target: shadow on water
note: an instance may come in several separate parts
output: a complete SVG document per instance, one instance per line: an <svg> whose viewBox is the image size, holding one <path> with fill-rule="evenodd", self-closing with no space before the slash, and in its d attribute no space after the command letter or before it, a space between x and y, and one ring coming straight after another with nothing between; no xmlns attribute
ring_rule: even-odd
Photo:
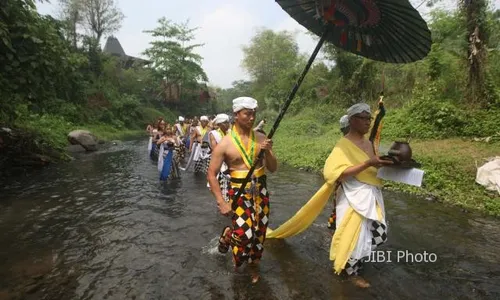
<svg viewBox="0 0 500 300"><path fill-rule="evenodd" d="M101 152L81 155L71 163L51 166L23 177L12 177L1 187L0 216L0 299L306 299L500 299L500 222L496 219L463 213L459 210L397 193L384 192L389 226L389 241L380 250L385 260L366 264L365 276L373 286L366 290L357 289L347 281L333 274L329 253L332 232L325 226L332 206L331 202L310 228L298 236L285 240L267 240L261 267L261 281L253 286L247 270L233 271L230 254L222 255L217 252L217 240L220 230L231 221L219 215L214 200L207 188L205 176L195 176L191 173L182 173L181 181L159 182L157 169L147 156L146 141L132 141L111 147ZM269 175L269 188L271 196L271 227L275 228L295 213L322 184L322 179L317 176L282 167L278 173ZM415 256L425 252L436 254L436 262L418 262Z"/></svg>

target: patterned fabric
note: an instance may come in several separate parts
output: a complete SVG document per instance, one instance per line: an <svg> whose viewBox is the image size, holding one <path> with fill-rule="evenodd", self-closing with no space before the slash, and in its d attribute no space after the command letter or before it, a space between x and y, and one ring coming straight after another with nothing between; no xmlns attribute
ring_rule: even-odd
<svg viewBox="0 0 500 300"><path fill-rule="evenodd" d="M373 252L377 247L383 244L387 241L387 227L383 224L373 220L370 230L372 234L372 245L371 247ZM364 261L368 259L368 257L360 259L356 259L350 258L347 262L344 270L345 274L350 275L359 275L360 271L362 270Z"/></svg>
<svg viewBox="0 0 500 300"><path fill-rule="evenodd" d="M158 160L160 145L158 145L155 143L153 143L152 146L150 153L150 158L155 161L157 161Z"/></svg>
<svg viewBox="0 0 500 300"><path fill-rule="evenodd" d="M338 190L341 186L340 182L338 181L334 184L336 184L335 188L335 192L333 194L333 207L332 212L328 220L327 227L330 229L335 230L336 228L336 218L337 220L336 211L336 198L339 190Z"/></svg>
<svg viewBox="0 0 500 300"><path fill-rule="evenodd" d="M227 172L219 172L219 173L217 177L222 194L223 197L226 203L230 201L230 197L229 192L231 187L230 182L230 178L229 171L225 171Z"/></svg>
<svg viewBox="0 0 500 300"><path fill-rule="evenodd" d="M177 179L181 177L180 174L180 159L179 154L177 150L168 150L170 151L174 151L173 161L171 165L171 168L170 173L168 177L169 180L173 179Z"/></svg>
<svg viewBox="0 0 500 300"><path fill-rule="evenodd" d="M233 226L230 243L236 268L240 266L245 262L252 263L260 260L264 250L264 244L269 218L269 213L270 209L269 202L269 195L266 184L266 175L261 176L252 180L250 188L246 189L245 191L237 201L232 201L232 209L234 213L232 217L232 224ZM234 196L238 191L238 182L240 186L242 179L231 177L231 188L229 191L229 196Z"/></svg>
<svg viewBox="0 0 500 300"><path fill-rule="evenodd" d="M165 180L177 179L181 177L180 174L180 161L178 153L175 149L177 148L173 144L165 143L160 146L160 153L161 157L159 157L158 162L158 167L160 174L160 180L164 181Z"/></svg>
<svg viewBox="0 0 500 300"><path fill-rule="evenodd" d="M177 156L179 160L183 160L185 159L186 149L185 144L183 141L178 147L177 145L175 151L176 149Z"/></svg>
<svg viewBox="0 0 500 300"><path fill-rule="evenodd" d="M336 228L336 210L337 209L333 208L332 213L331 213L329 218L328 219L327 227L330 229L335 230Z"/></svg>
<svg viewBox="0 0 500 300"><path fill-rule="evenodd" d="M202 142L201 146L199 146L199 154L198 156L193 159L195 159L194 172L197 173L201 173L206 174L208 173L208 169L210 162L211 157L210 152L210 148L208 142Z"/></svg>
<svg viewBox="0 0 500 300"><path fill-rule="evenodd" d="M208 157L204 158L200 158L199 160L195 161L194 170L195 173L200 173L207 174L211 158L209 155Z"/></svg>

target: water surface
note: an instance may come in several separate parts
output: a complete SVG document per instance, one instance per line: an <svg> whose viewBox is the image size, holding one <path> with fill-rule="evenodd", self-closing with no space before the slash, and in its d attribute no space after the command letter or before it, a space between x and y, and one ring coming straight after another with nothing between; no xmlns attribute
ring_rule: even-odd
<svg viewBox="0 0 500 300"><path fill-rule="evenodd" d="M286 240L267 240L261 268L262 281L253 286L245 269L237 273L233 271L229 254L224 255L217 253L217 239L223 226L230 221L219 215L204 178L186 172L181 180L164 184L159 182L156 168L146 155L146 141L131 141L100 152L81 155L72 163L50 166L26 176L9 178L0 189L0 299L500 299L500 224L498 220L463 213L458 209L396 193L384 192L390 232L388 242L382 249L391 262L379 262L366 265L365 276L372 284L371 289L361 290L333 274L328 256L332 232L326 226L331 204L308 230L300 235ZM268 184L271 195L271 227L275 228L296 212L322 184L322 179L314 175L283 167L275 174L270 175ZM397 259L398 250L412 254L433 253L438 258L435 263L413 262L405 257Z"/></svg>

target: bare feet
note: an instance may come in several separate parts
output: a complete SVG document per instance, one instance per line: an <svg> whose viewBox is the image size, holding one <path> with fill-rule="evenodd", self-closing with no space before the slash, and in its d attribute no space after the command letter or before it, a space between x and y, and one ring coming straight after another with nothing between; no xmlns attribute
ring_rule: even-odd
<svg viewBox="0 0 500 300"><path fill-rule="evenodd" d="M254 284L258 282L260 278L259 270L259 266L258 262L253 262L248 265L251 275L252 284Z"/></svg>
<svg viewBox="0 0 500 300"><path fill-rule="evenodd" d="M219 239L218 250L221 253L227 253L230 247L230 239L229 235L231 231L230 227L228 226L226 226L223 231Z"/></svg>
<svg viewBox="0 0 500 300"><path fill-rule="evenodd" d="M369 288L371 286L370 283L361 277L359 276L352 276L350 279L355 285L361 288Z"/></svg>
<svg viewBox="0 0 500 300"><path fill-rule="evenodd" d="M260 275L258 274L254 274L251 276L252 282L252 284L256 284L259 280L260 279Z"/></svg>

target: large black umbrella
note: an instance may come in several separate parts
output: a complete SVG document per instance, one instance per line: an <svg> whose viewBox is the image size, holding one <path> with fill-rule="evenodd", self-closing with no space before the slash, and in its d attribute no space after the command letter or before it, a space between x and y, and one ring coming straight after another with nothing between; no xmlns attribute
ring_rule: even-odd
<svg viewBox="0 0 500 300"><path fill-rule="evenodd" d="M392 63L407 63L416 61L425 57L430 50L431 42L431 35L426 23L416 9L412 7L408 0L277 0L276 2L294 19L309 30L320 36L325 32L325 26L331 27L325 39L341 49L375 60Z"/></svg>
<svg viewBox="0 0 500 300"><path fill-rule="evenodd" d="M279 5L293 18L306 28L321 37L305 68L292 89L268 135L270 140L273 136L303 80L325 40L327 40L336 46L350 52L375 60L391 63L410 63L424 58L430 50L431 44L431 35L426 23L415 8L406 0L275 0ZM265 151L261 150L259 155L240 188L234 199L238 199L249 181L257 164L263 157Z"/></svg>

